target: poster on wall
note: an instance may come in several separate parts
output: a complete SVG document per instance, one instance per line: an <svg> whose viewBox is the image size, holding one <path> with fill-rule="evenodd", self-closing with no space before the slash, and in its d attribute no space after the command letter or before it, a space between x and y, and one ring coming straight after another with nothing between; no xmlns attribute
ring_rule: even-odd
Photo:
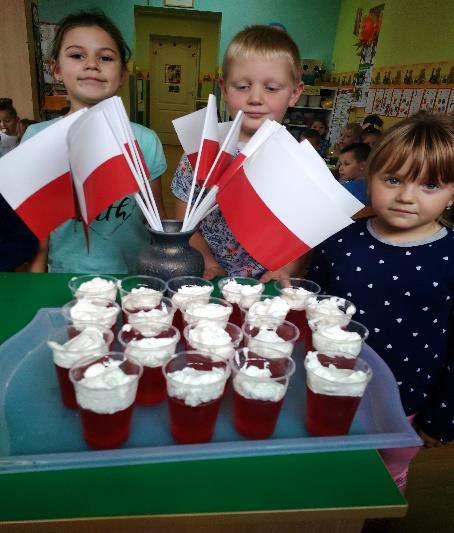
<svg viewBox="0 0 454 533"><path fill-rule="evenodd" d="M372 113L374 102L376 94L376 89L369 89L366 105L365 110L368 114Z"/></svg>
<svg viewBox="0 0 454 533"><path fill-rule="evenodd" d="M434 111L441 113L445 113L447 109L450 96L451 92L452 92L451 89L439 89L437 92L434 108Z"/></svg>
<svg viewBox="0 0 454 533"><path fill-rule="evenodd" d="M448 101L447 108L446 112L449 114L453 114L454 112L454 89L452 89L451 92L450 96Z"/></svg>
<svg viewBox="0 0 454 533"><path fill-rule="evenodd" d="M397 116L401 118L404 118L408 116L409 111L412 98L413 94L413 89L404 89L402 93L402 95Z"/></svg>
<svg viewBox="0 0 454 533"><path fill-rule="evenodd" d="M330 129L330 144L336 143L340 135L341 130L343 129L348 122L349 118L349 113L353 96L352 91L339 91L336 98L334 106Z"/></svg>
<svg viewBox="0 0 454 533"><path fill-rule="evenodd" d="M382 114L382 109L384 93L384 89L377 89L376 91L372 112L374 114L378 114L378 115Z"/></svg>
<svg viewBox="0 0 454 533"><path fill-rule="evenodd" d="M412 102L411 100L409 111L409 115L415 114L419 111L424 92L424 89L415 89L413 93Z"/></svg>
<svg viewBox="0 0 454 533"><path fill-rule="evenodd" d="M389 116L396 117L398 114L401 100L403 91L402 89L394 89L392 95L391 107L390 111Z"/></svg>
<svg viewBox="0 0 454 533"><path fill-rule="evenodd" d="M420 110L432 111L433 107L434 107L437 90L438 89L426 89L423 94L422 100L421 101Z"/></svg>
<svg viewBox="0 0 454 533"><path fill-rule="evenodd" d="M390 88L386 89L385 88L382 105L382 110L381 114L385 115L386 116L391 116L391 108L393 97L393 93L394 89Z"/></svg>
<svg viewBox="0 0 454 533"><path fill-rule="evenodd" d="M164 69L164 83L169 84L175 85L176 84L181 84L181 74L182 66L174 64L165 64Z"/></svg>

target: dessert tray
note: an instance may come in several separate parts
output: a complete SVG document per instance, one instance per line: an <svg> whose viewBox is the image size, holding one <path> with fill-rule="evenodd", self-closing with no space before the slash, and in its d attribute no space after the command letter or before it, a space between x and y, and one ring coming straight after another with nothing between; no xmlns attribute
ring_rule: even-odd
<svg viewBox="0 0 454 533"><path fill-rule="evenodd" d="M410 425L401 406L397 386L389 368L373 350L366 345L361 355L373 369L374 375L363 398L349 434L338 437L312 437L307 434L304 424L305 396L305 381L302 348L298 345L293 356L297 366L289 387L274 435L267 440L246 440L234 430L230 390L224 399L218 419L213 440L205 444L177 445L170 435L166 401L151 407L135 407L129 440L121 448L105 451L90 450L85 443L77 411L65 408L62 404L51 352L46 340L51 330L65 323L59 309L41 309L27 326L0 346L0 473L52 469L62 469L101 466L279 454L406 447L420 445L421 441Z"/></svg>

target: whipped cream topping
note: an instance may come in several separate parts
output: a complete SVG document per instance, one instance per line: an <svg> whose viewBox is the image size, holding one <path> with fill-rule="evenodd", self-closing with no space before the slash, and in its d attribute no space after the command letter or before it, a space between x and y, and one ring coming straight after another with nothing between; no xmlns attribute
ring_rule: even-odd
<svg viewBox="0 0 454 533"><path fill-rule="evenodd" d="M229 319L232 309L229 305L229 307L220 304L212 303L192 302L188 304L184 313L184 318L187 324L196 324L202 321L208 321L214 323L223 329L225 328Z"/></svg>
<svg viewBox="0 0 454 533"><path fill-rule="evenodd" d="M252 325L270 327L276 327L283 322L290 308L286 301L282 298L278 296L272 298L267 298L252 305L247 313L247 322Z"/></svg>
<svg viewBox="0 0 454 533"><path fill-rule="evenodd" d="M238 304L247 309L259 300L264 288L264 284L261 283L257 284L244 284L238 283L233 277L222 286L222 292L224 299L233 304Z"/></svg>
<svg viewBox="0 0 454 533"><path fill-rule="evenodd" d="M77 298L83 298L93 296L99 296L110 300L115 302L117 290L117 284L111 280L99 277L95 277L90 280L82 283L81 284L76 291L75 296Z"/></svg>
<svg viewBox="0 0 454 533"><path fill-rule="evenodd" d="M87 326L79 322L94 322L107 328L111 328L115 324L118 313L118 308L114 306L110 306L106 307L103 303L84 299L80 299L70 310L70 316L72 321L77 329L83 329Z"/></svg>
<svg viewBox="0 0 454 533"><path fill-rule="evenodd" d="M333 326L317 327L312 334L312 340L314 348L319 352L325 354L338 351L345 357L356 357L360 353L362 346L362 337L356 332L352 332L344 330L338 325L331 325Z"/></svg>
<svg viewBox="0 0 454 533"><path fill-rule="evenodd" d="M123 306L127 309L154 308L158 306L161 302L162 294L161 292L151 288L147 287L140 287L136 288L133 288L129 293L124 295L122 299Z"/></svg>
<svg viewBox="0 0 454 533"><path fill-rule="evenodd" d="M176 347L178 340L178 336L173 337L148 337L140 339L132 339L127 345L125 349L125 353L133 356L145 366L154 368L162 366L175 352Z"/></svg>
<svg viewBox="0 0 454 533"><path fill-rule="evenodd" d="M204 304L208 303L211 294L213 290L213 287L208 285L182 285L178 290L172 297L172 302L175 306L184 311L189 303L194 302L204 303Z"/></svg>
<svg viewBox="0 0 454 533"><path fill-rule="evenodd" d="M108 347L105 342L102 332L94 326L89 326L80 333L63 344L60 344L54 341L48 341L48 346L53 350L53 359L55 364L63 368L70 368L76 362L83 357L93 355L102 355L108 352Z"/></svg>
<svg viewBox="0 0 454 533"><path fill-rule="evenodd" d="M344 307L346 302L343 298L335 297L318 300L316 297L308 297L306 304L306 314L309 324L312 328L321 324L324 325L333 325L346 326L350 321L352 316L356 311L355 306L349 305L345 311L340 307Z"/></svg>
<svg viewBox="0 0 454 533"><path fill-rule="evenodd" d="M327 367L323 366L318 359L317 352L308 352L305 359L307 385L314 393L335 396L355 396L362 397L368 382L368 377L366 373L360 370L342 369L338 369L332 363Z"/></svg>
<svg viewBox="0 0 454 533"><path fill-rule="evenodd" d="M233 380L233 385L236 392L242 396L249 399L276 402L280 401L284 396L286 392L287 386L271 379L272 374L269 368L259 368L253 365L241 367L241 371L236 374Z"/></svg>
<svg viewBox="0 0 454 533"><path fill-rule="evenodd" d="M196 350L200 351L200 353L209 355L213 354L227 359L232 357L234 353L234 348L232 340L229 334L215 323L207 322L201 322L193 328L189 330L188 339L190 345Z"/></svg>
<svg viewBox="0 0 454 533"><path fill-rule="evenodd" d="M77 402L80 407L94 412L100 414L111 414L125 409L132 405L135 400L138 382L138 375L131 375L125 374L120 367L121 361L109 360L93 364L86 369L83 378L75 383L75 387Z"/></svg>
<svg viewBox="0 0 454 533"><path fill-rule="evenodd" d="M212 401L218 398L223 394L225 383L227 376L225 369L214 367L209 371L199 371L192 367L186 367L181 370L173 372L167 374L167 387L168 395L183 400L186 405L193 407Z"/></svg>
<svg viewBox="0 0 454 533"><path fill-rule="evenodd" d="M282 357L282 353L286 356L290 356L294 346L292 342L286 341L281 337L277 333L274 329L263 327L261 327L258 333L254 337L250 336L248 346L249 350L254 352L263 357L273 358ZM276 355L275 350L281 353Z"/></svg>
<svg viewBox="0 0 454 533"><path fill-rule="evenodd" d="M128 313L128 323L140 332L143 336L151 336L156 335L170 326L172 322L174 313L169 311L166 307L162 309L153 309L146 311L142 310L136 313Z"/></svg>
<svg viewBox="0 0 454 533"><path fill-rule="evenodd" d="M315 293L308 291L302 287L286 287L281 289L281 296L287 303L292 310L306 310L306 303L308 296L311 296Z"/></svg>

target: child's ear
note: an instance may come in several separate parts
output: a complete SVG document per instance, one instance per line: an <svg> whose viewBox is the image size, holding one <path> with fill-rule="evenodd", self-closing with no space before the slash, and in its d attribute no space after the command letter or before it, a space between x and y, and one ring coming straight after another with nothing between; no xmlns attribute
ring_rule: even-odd
<svg viewBox="0 0 454 533"><path fill-rule="evenodd" d="M52 60L51 63L50 68L53 79L58 82L62 82L63 81L58 64L58 62L54 60Z"/></svg>
<svg viewBox="0 0 454 533"><path fill-rule="evenodd" d="M226 93L226 83L224 78L219 78L219 84L221 88L222 93L225 97Z"/></svg>
<svg viewBox="0 0 454 533"><path fill-rule="evenodd" d="M301 81L297 83L292 92L292 94L288 105L290 106L294 106L300 97L304 88L304 83Z"/></svg>

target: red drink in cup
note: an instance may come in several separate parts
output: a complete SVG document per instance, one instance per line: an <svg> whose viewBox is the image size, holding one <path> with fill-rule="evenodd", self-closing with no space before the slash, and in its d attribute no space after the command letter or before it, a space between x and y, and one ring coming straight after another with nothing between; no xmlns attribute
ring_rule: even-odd
<svg viewBox="0 0 454 533"><path fill-rule="evenodd" d="M102 357L92 357L84 359L72 366L70 370L70 378L75 388L77 402L80 410L84 436L88 446L99 449L106 449L118 447L128 438L136 393L139 379L142 373L142 366L133 358L117 352L110 352Z"/></svg>
<svg viewBox="0 0 454 533"><path fill-rule="evenodd" d="M102 355L108 352L113 339L113 334L111 330L91 324L87 324L81 332L73 324L69 324L51 331L48 341L48 344L52 351L57 377L59 383L62 401L67 408L77 408L77 405L74 388L69 378L69 369L76 362L88 356Z"/></svg>
<svg viewBox="0 0 454 533"><path fill-rule="evenodd" d="M118 284L121 300L122 308L127 310L131 313L149 310L157 307L160 303L162 297L166 289L166 284L162 279L151 276L142 275L124 277ZM123 311L123 315L124 322L127 322L127 314Z"/></svg>
<svg viewBox="0 0 454 533"><path fill-rule="evenodd" d="M164 366L163 371L166 378L171 431L172 435L176 442L184 444L207 442L211 439L213 435L227 376L227 362L220 357L203 355L196 351L185 351L177 354Z"/></svg>
<svg viewBox="0 0 454 533"><path fill-rule="evenodd" d="M234 375L233 381L234 399L234 421L235 429L242 435L250 439L265 439L273 434L288 385L290 377L295 372L295 363L291 358L283 357L281 352L276 352L272 358L262 357L247 349L242 349L236 353L232 363Z"/></svg>
<svg viewBox="0 0 454 533"><path fill-rule="evenodd" d="M125 348L125 354L131 355L143 365L143 373L139 381L136 400L137 405L153 405L162 401L166 398L166 385L165 378L162 371L162 366L174 355L176 347L180 338L179 332L175 327L171 326L152 337L145 337L135 330L128 324L123 327L118 337L119 341ZM133 336L132 331L139 333L139 335Z"/></svg>
<svg viewBox="0 0 454 533"><path fill-rule="evenodd" d="M171 300L166 297L159 296L155 301L155 307L145 307L141 309L127 307L127 302L122 304L123 313L126 317L126 321L135 329L140 331L146 337L151 337L155 336L160 332L168 329L172 323L175 310Z"/></svg>
<svg viewBox="0 0 454 533"><path fill-rule="evenodd" d="M259 355L268 358L268 354L272 357L274 353L278 352L280 356L291 357L295 343L299 337L299 330L295 325L287 321L284 321L276 327L259 327L245 323L242 328L245 340L245 346Z"/></svg>
<svg viewBox="0 0 454 533"><path fill-rule="evenodd" d="M341 363L333 358L333 363L328 366L323 365L317 352L311 352L306 356L305 361L307 390L306 405L306 423L307 431L313 436L325 436L344 435L348 433L355 414L368 383L372 376L372 370L363 360L358 358L354 369L334 366Z"/></svg>
<svg viewBox="0 0 454 533"><path fill-rule="evenodd" d="M219 280L218 285L223 298L232 305L232 312L229 321L241 328L243 321L243 314L242 309L249 309L255 303L259 301L264 289L264 284L254 278L240 277L230 277Z"/></svg>
<svg viewBox="0 0 454 533"><path fill-rule="evenodd" d="M299 341L303 342L306 347L308 345L311 337L311 331L308 324L306 314L306 302L308 297L319 293L321 289L319 285L312 281L301 278L290 278L283 281L276 281L274 285L282 298L291 306L285 319L294 324L300 331Z"/></svg>

